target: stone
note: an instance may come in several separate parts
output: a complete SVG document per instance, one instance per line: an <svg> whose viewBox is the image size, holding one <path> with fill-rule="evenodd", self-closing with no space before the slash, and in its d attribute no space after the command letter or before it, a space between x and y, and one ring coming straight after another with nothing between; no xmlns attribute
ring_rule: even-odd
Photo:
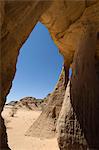
<svg viewBox="0 0 99 150"><path fill-rule="evenodd" d="M70 94L70 81L69 81L66 89L65 96L62 106L62 107L57 123L57 136L59 147L62 150L87 150L87 143L84 136L82 129L80 128L80 124L78 120L77 119L76 113L74 111L71 103Z"/></svg>
<svg viewBox="0 0 99 150"><path fill-rule="evenodd" d="M96 74L98 67L97 69L95 65L96 63L95 56L96 50L97 44L96 46L97 40L97 33L94 24L86 24L84 28L84 31L80 40L77 51L75 53L73 63L73 67L72 65L73 70L73 74L71 80L71 103L78 120L83 131L88 144L89 149L93 149L98 150L99 148L99 127L98 129L99 123L98 115L99 113L99 91L98 93L99 85L99 77L97 72Z"/></svg>
<svg viewBox="0 0 99 150"><path fill-rule="evenodd" d="M71 80L70 91L72 110L75 111L75 115L80 125L81 130L85 136L85 138L90 149L94 147L99 150L97 139L99 136L98 128L98 123L97 119L98 111L98 100L97 87L99 75L99 35L98 37L99 31L99 0L88 1L90 0L77 0L71 1L65 0L39 1L41 0L35 1L16 1L2 0L0 3L0 59L0 92L1 90L0 99L0 113L2 112L4 105L6 101L6 97L10 90L12 85L12 81L14 77L16 70L16 66L17 60L21 46L26 40L36 24L40 21L47 27L53 40L59 49L59 52L63 55L64 59L65 73L65 87L67 86L68 80L68 75L70 64L77 64L72 66L74 71L73 77ZM85 49L81 48L78 52L79 46L82 42L81 41L82 37L86 39L90 36L83 36L84 33L86 33L86 26L89 32L90 26L93 26L92 30L96 33L93 38L96 42L93 47L93 51L90 52L91 47L89 45L90 38L86 40L88 40L88 48L86 43ZM0 128L0 137L2 134L2 141L0 144L0 148L5 149L3 148L9 149L7 145L7 135L6 135L4 123L2 123ZM82 109L81 105L83 100L84 105L86 104L84 100L88 99L87 98L92 100L87 101L89 112L85 120L85 124L86 125L82 126L83 115L81 115ZM84 59L86 59L88 58L89 62L85 64L86 68L92 64L92 72L90 71L89 67L85 73L83 77L77 73L78 66L77 61L81 60L83 61L79 64L81 68L80 70L83 74L83 67ZM56 117L55 116L56 108L54 107L52 112L52 118ZM79 77L83 79L81 83L75 77L75 73ZM78 102L78 100L80 105L78 111L75 107ZM82 96L81 103L79 100L79 96L80 92ZM89 134L89 127L90 122L92 130ZM83 60L81 56L86 53L86 54ZM90 121L90 117L94 116L94 119ZM61 138L61 143L58 139L59 144L60 142L61 144L64 139ZM90 83L92 78L94 82ZM95 142L96 138L96 147L94 146ZM91 33L88 35L93 36L93 34ZM92 63L89 63L92 58ZM92 95L90 94L89 90L91 91ZM87 108L83 106L84 110ZM89 75L88 70L91 72ZM86 79L89 81L86 83ZM77 91L75 95L75 93L77 87ZM92 101L92 104L88 103ZM61 147L60 143L58 147ZM71 149L74 149L73 145ZM95 138L92 137L94 134ZM91 40L92 44L94 42ZM78 88L80 83L80 88ZM87 47L88 49L88 54L87 51ZM85 77L90 77L88 78L84 78ZM1 119L2 122L4 121ZM65 146L66 148L66 141Z"/></svg>

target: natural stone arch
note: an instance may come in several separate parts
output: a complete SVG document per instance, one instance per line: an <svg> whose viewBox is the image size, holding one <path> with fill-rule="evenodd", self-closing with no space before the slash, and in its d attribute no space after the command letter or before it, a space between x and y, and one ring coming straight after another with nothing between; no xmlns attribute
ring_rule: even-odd
<svg viewBox="0 0 99 150"><path fill-rule="evenodd" d="M0 34L0 51L1 57L0 55L1 60L0 65L1 65L0 70L1 87L0 102L0 123L1 121L0 130L0 139L0 148L3 149L9 149L7 143L7 137L4 124L3 118L1 117L1 113L6 100L6 97L12 85L12 81L14 77L16 69L16 65L17 59L19 52L20 48L27 38L34 27L38 21L42 13L49 7L51 2L32 1L26 2L28 1L21 2L23 1L1 1L0 3L0 7L3 9L0 9L1 20L0 29L1 33ZM5 43L6 40L6 45Z"/></svg>
<svg viewBox="0 0 99 150"><path fill-rule="evenodd" d="M1 62L0 79L2 80L1 84L0 107L0 114L2 110L6 100L6 95L8 94L11 87L12 81L15 74L16 67L16 63L19 51L20 48L27 38L31 31L33 29L37 22L39 20L46 25L50 32L53 39L60 50L60 52L64 57L65 66L66 74L66 80L65 84L67 84L68 80L68 73L70 65L73 60L74 52L78 49L77 45L81 42L80 39L82 36L83 28L85 24L89 25L91 22L94 26L94 30L96 30L96 32L99 32L99 3L97 0L93 1L92 2L83 0L74 1L60 0L62 1L58 0L52 1L31 1L27 2L5 1L0 2L0 11L1 19L0 17L1 23L0 21L1 35L0 39L1 49ZM1 124L0 131L0 138L2 135L0 146L3 149L8 148L6 134L4 124L2 118L0 117ZM96 66L95 70L98 74L99 66L98 68L99 56L99 46L96 47L95 55L96 53L96 58L94 62ZM75 89L75 85L74 82L76 82L74 75L71 82L72 84L71 91L72 103L76 104L75 103L75 96L73 93ZM89 146L93 148L93 145L89 136L87 136L86 139L89 145ZM85 134L89 133L89 130L85 129L87 130L82 130ZM77 119L80 121L83 116L79 116ZM60 142L59 143L60 149L64 150L64 146L62 149ZM75 59L74 57L74 62L77 61L78 57L76 57ZM94 115L97 119L96 111L95 110ZM98 128L97 127L98 122L96 120L96 126L94 127ZM97 103L97 99L95 102L95 107ZM98 94L94 94L97 98ZM99 143L98 142L97 145L97 149L99 145ZM69 144L73 143L70 140ZM79 85L77 81L76 86ZM96 83L95 85L95 89L97 87ZM62 132L58 135L61 136ZM91 112L92 110L93 109L88 110ZM74 66L75 69L78 68ZM66 145L68 143L65 143L65 147ZM82 96L84 95L81 92ZM94 131L93 131L95 135L96 135ZM62 143L63 145L63 141L61 141ZM82 125L81 128L83 129ZM76 98L79 99L79 97ZM72 136L74 136L73 133ZM86 74L88 73L87 71Z"/></svg>

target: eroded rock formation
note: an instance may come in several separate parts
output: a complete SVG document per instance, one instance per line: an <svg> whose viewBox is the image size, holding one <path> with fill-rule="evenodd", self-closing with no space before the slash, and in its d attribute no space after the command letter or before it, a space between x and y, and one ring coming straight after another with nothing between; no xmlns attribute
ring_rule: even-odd
<svg viewBox="0 0 99 150"><path fill-rule="evenodd" d="M63 101L65 93L65 73L64 68L63 68L58 82L57 82L56 86L54 90L47 98L47 103L46 107L42 110L42 112L38 119L36 120L27 132L26 135L31 136L35 136L45 138L50 138L55 137L56 133L56 129L57 119L58 119L61 108Z"/></svg>
<svg viewBox="0 0 99 150"><path fill-rule="evenodd" d="M99 149L99 121L98 117L99 113L99 90L98 92L99 86L99 77L97 73L97 69L95 66L96 62L95 58L96 48L97 35L96 28L94 25L95 24L87 24L86 26L85 24L84 32L82 35L82 37L77 50L75 53L73 64L73 74L71 82L71 103L77 116L77 118L85 135L86 141L87 139L88 147L91 149Z"/></svg>
<svg viewBox="0 0 99 150"><path fill-rule="evenodd" d="M48 96L43 99L37 99L34 97L25 97L21 99L18 101L12 101L5 105L11 106L17 109L23 109L37 111L41 111L46 107L48 99L49 96Z"/></svg>
<svg viewBox="0 0 99 150"><path fill-rule="evenodd" d="M99 97L97 91L98 86L99 70L99 4L98 0L91 1L87 0L70 1L66 0L39 1L14 1L4 0L0 2L0 52L1 56L0 63L0 82L1 80L0 87L1 91L0 98L0 114L2 110L6 100L6 95L8 94L12 84L12 81L16 71L16 63L20 48L27 38L34 27L38 21L41 21L48 29L50 33L52 38L58 47L60 52L64 57L64 63L66 73L65 77L65 85L68 81L68 73L70 65L73 61L73 75L71 81L71 101L72 111L74 111L77 119L79 122L81 130L85 136L85 138L88 144L89 148L95 149L99 150L99 145L98 138L99 136L98 121L97 115L99 114L98 109L98 99ZM5 128L3 121L0 115L0 122L2 122L0 128L0 135L1 139L0 148L3 149L8 149ZM61 150L65 150L64 145L62 148L63 141L67 140L66 136L59 141L59 146ZM91 25L93 33L90 30L90 24ZM75 133L72 133L72 137L74 137ZM65 128L66 124L61 125ZM88 107L88 116L86 110ZM69 144L73 145L71 140ZM72 145L72 149L76 149ZM59 137L62 137L60 132ZM67 143L65 142L65 148ZM80 59L80 64L78 63ZM81 106L83 102L83 107ZM92 36L92 39L89 38ZM91 127L88 126L91 124ZM92 46L91 48L90 43ZM84 123L81 122L84 121Z"/></svg>
<svg viewBox="0 0 99 150"><path fill-rule="evenodd" d="M65 150L87 150L87 143L82 130L80 126L80 124L78 120L77 119L76 113L75 113L71 103L70 94L70 81L69 81L67 86L65 95L64 100L62 106L62 107L58 120L57 124L57 128L58 134L57 133L58 141L58 142L60 149Z"/></svg>
<svg viewBox="0 0 99 150"><path fill-rule="evenodd" d="M70 94L71 92L71 98L66 94L60 115L58 123L58 139L60 147L60 149L65 150L63 149L73 150L71 149L77 150L75 149L79 150L82 149L87 150L87 148L95 150L99 150L99 131L97 127L99 126L98 116L99 112L99 102L98 104L99 94L98 90L99 88L99 81L98 66L99 62L97 59L96 55L96 51L98 47L97 43L99 44L97 40L97 31L95 25L91 23L87 22L87 23L83 25L82 30L83 30L82 35L80 39L80 41L77 46L77 49L74 56L72 67L72 74L71 83L70 85L71 89Z"/></svg>

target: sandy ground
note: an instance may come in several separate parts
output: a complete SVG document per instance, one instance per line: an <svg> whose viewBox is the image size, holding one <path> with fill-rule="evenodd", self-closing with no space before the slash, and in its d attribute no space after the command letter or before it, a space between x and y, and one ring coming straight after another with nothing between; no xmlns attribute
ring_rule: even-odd
<svg viewBox="0 0 99 150"><path fill-rule="evenodd" d="M25 134L26 132L36 119L37 119L41 112L39 111L33 111L25 110L21 109L17 111L14 117L10 117L11 107L6 106L2 114L5 120L5 123L7 127L8 141L9 146L11 149L12 150L59 150L56 138L52 139L46 139L33 137L25 136Z"/></svg>

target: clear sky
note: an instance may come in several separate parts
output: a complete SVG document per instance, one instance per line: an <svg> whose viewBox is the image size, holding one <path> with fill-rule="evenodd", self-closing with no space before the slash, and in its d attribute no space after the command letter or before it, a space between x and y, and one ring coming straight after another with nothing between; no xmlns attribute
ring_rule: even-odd
<svg viewBox="0 0 99 150"><path fill-rule="evenodd" d="M17 65L17 69L15 77L13 81L13 84L9 94L6 101L19 100L24 97L28 96L32 96L37 98L41 98L45 97L48 93L52 92L58 80L62 67L63 61L63 57L59 54L58 49L51 38L49 33L45 26L43 24L39 23L35 26L35 27L33 31L31 33L29 37L22 47L20 51L20 56L19 54Z"/></svg>

